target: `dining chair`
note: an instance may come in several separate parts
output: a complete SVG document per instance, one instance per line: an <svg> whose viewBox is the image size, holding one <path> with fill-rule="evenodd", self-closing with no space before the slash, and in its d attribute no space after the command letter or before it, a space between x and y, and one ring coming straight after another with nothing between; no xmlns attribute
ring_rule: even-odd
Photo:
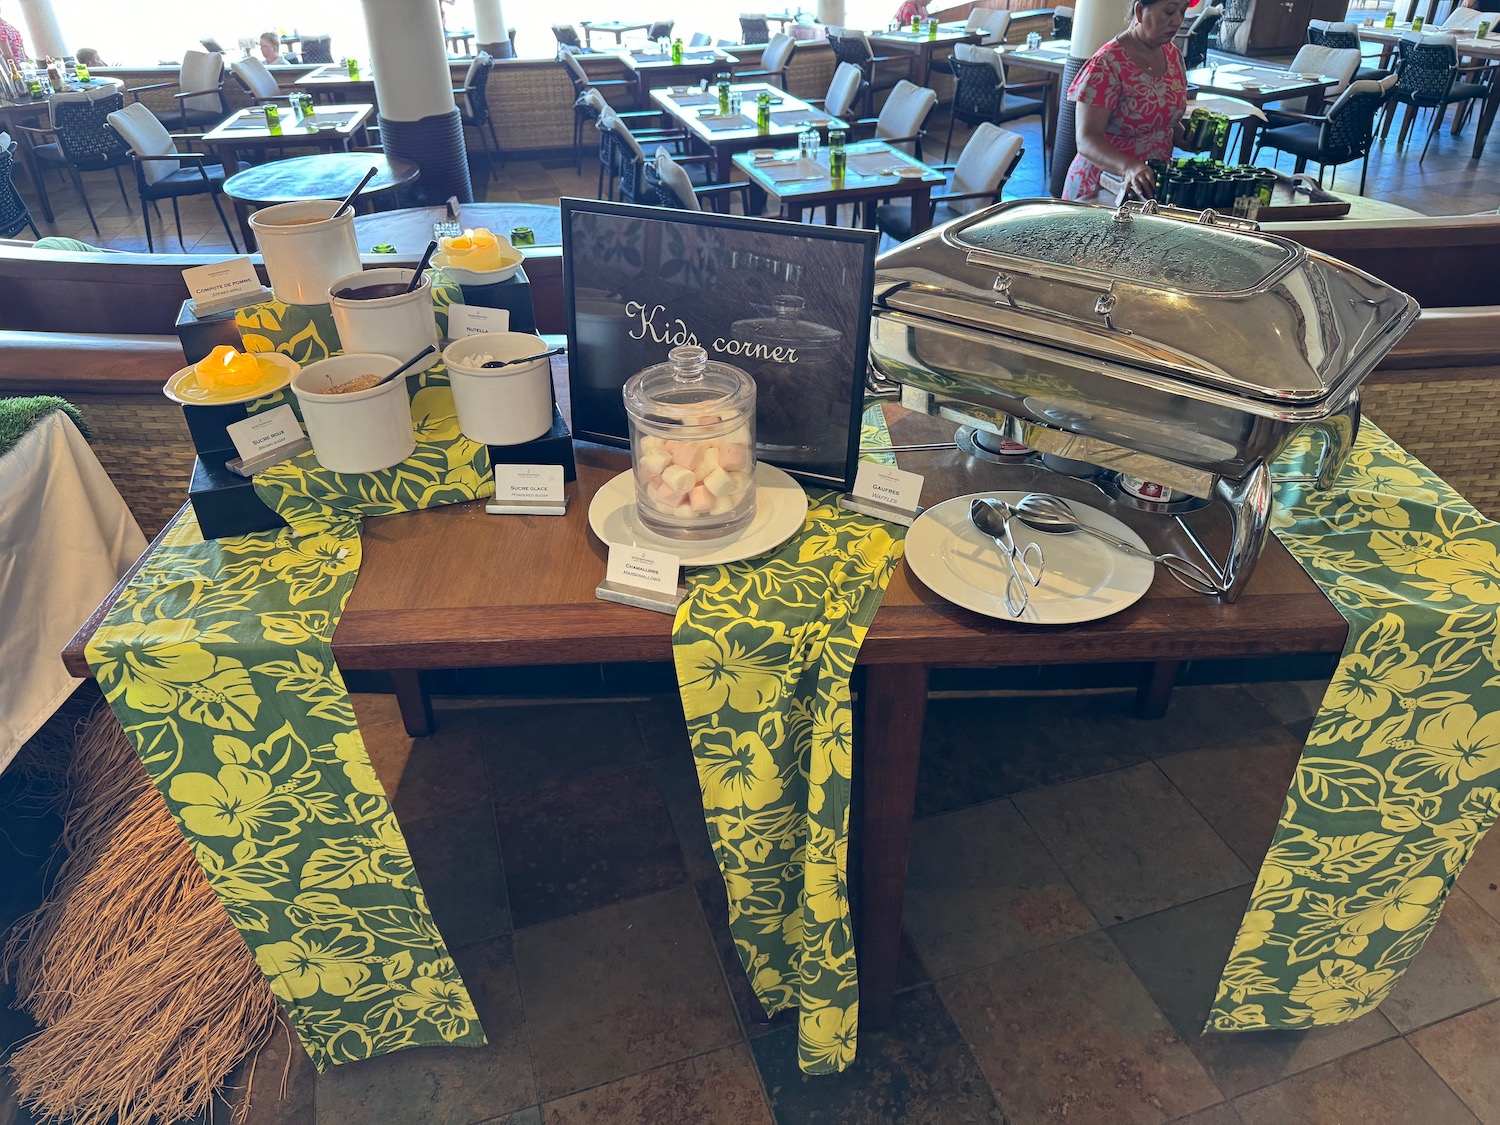
<svg viewBox="0 0 1500 1125"><path fill-rule="evenodd" d="M892 90L879 115L874 121L874 137L920 160L922 156L922 140L926 121L937 103L937 95L934 90L901 80ZM861 126L871 124L867 118L854 124Z"/></svg>
<svg viewBox="0 0 1500 1125"><path fill-rule="evenodd" d="M991 9L986 12L982 25L983 36L980 45L993 46L998 46L1006 42L1008 35L1008 30L1013 14L1007 10Z"/></svg>
<svg viewBox="0 0 1500 1125"><path fill-rule="evenodd" d="M712 46L713 42L712 38L708 33L696 32L691 35L688 44L689 48L698 48Z"/></svg>
<svg viewBox="0 0 1500 1125"><path fill-rule="evenodd" d="M1440 23L1440 27L1446 30L1456 32L1466 32L1474 30L1480 22L1485 21L1488 13L1461 5L1454 8Z"/></svg>
<svg viewBox="0 0 1500 1125"><path fill-rule="evenodd" d="M303 64L314 63L324 64L333 62L331 46L331 37L325 35L303 37L301 55Z"/></svg>
<svg viewBox="0 0 1500 1125"><path fill-rule="evenodd" d="M596 124L601 134L601 162L608 160L611 185L607 198L625 202L651 205L657 202L655 188L647 184L644 171L647 160L641 141L656 142L670 142L679 146L686 142L686 134L670 131L657 131L637 137L614 111L605 110ZM696 168L700 182L707 182L707 162L713 158L705 155L693 157L678 156L679 160Z"/></svg>
<svg viewBox="0 0 1500 1125"><path fill-rule="evenodd" d="M864 77L859 67L849 63L838 63L824 99L810 99L810 104L821 104L824 110L832 116L848 120L851 116L864 88Z"/></svg>
<svg viewBox="0 0 1500 1125"><path fill-rule="evenodd" d="M453 90L455 101L460 111L462 125L474 128L481 137L481 142L491 149L496 156L500 155L500 147L487 97L487 85L493 65L493 58L486 52L480 51L470 63L462 87ZM488 128L488 140L484 135Z"/></svg>
<svg viewBox="0 0 1500 1125"><path fill-rule="evenodd" d="M585 125L596 123L603 110L610 109L627 121L634 121L648 127L660 120L661 115L654 111L621 111L609 105L601 88L628 88L632 95L636 89L636 83L617 80L590 83L587 75L569 54L564 61L569 66L576 93L574 101L574 132L575 172L581 172L582 149ZM601 165L600 190L602 199L603 181Z"/></svg>
<svg viewBox="0 0 1500 1125"><path fill-rule="evenodd" d="M1362 57L1357 49L1339 48L1307 44L1301 47L1287 69L1294 74L1321 75L1338 79L1336 84L1325 91L1323 102L1335 100L1355 78ZM1282 112L1307 113L1309 97L1304 96L1281 101L1266 109L1268 121L1275 125L1275 117Z"/></svg>
<svg viewBox="0 0 1500 1125"><path fill-rule="evenodd" d="M1363 165L1359 191L1363 194L1367 177L1369 152L1372 145L1375 116L1392 92L1398 77L1390 74L1384 79L1352 82L1323 115L1286 114L1291 123L1262 131L1257 138L1258 145L1291 153L1296 157L1295 172L1302 173L1310 160L1319 163L1318 183L1321 188L1323 170L1362 159Z"/></svg>
<svg viewBox="0 0 1500 1125"><path fill-rule="evenodd" d="M233 60L228 64L231 72L242 88L258 103L274 99L281 95L279 83L259 58L250 56L242 59Z"/></svg>
<svg viewBox="0 0 1500 1125"><path fill-rule="evenodd" d="M22 125L14 127L32 139L32 157L38 169L36 180L39 192L45 195L44 173L47 167L68 171L96 235L100 232L82 177L82 172L113 169L124 202L129 203L120 169L129 163L126 144L108 126L108 116L125 104L119 89L108 87L103 90L62 92L53 95L48 102L50 127L43 129Z"/></svg>
<svg viewBox="0 0 1500 1125"><path fill-rule="evenodd" d="M1307 29L1307 44L1338 49L1351 49L1360 50L1363 58L1363 47L1356 24L1350 22L1338 21L1310 20ZM1377 80L1392 72L1389 68L1362 66L1355 71L1354 80Z"/></svg>
<svg viewBox="0 0 1500 1125"><path fill-rule="evenodd" d="M1450 32L1404 34L1397 44L1397 62L1394 85L1381 130L1382 140L1388 135L1396 104L1406 106L1398 136L1398 150L1404 148L1416 116L1423 109L1432 109L1432 122L1419 160L1421 164L1449 106L1459 103L1462 107L1455 117L1453 133L1459 132L1470 108L1489 94L1488 82L1465 80L1460 75L1485 73L1491 70L1489 64L1460 67L1456 47L1456 37Z"/></svg>
<svg viewBox="0 0 1500 1125"><path fill-rule="evenodd" d="M11 238L27 227L31 229L34 238L40 239L40 233L30 214L24 199L16 188L12 178L17 148L17 144L8 133L0 132L0 238Z"/></svg>
<svg viewBox="0 0 1500 1125"><path fill-rule="evenodd" d="M1024 152L1023 137L989 122L981 122L965 145L956 164L935 166L949 174L946 189L932 196L934 225L948 221L1000 200L1004 186L1017 167ZM908 200L879 205L876 209L876 225L884 233L899 241L912 237L912 204Z"/></svg>
<svg viewBox="0 0 1500 1125"><path fill-rule="evenodd" d="M749 44L768 43L771 37L768 21L763 13L746 13L739 16L739 22L741 30L741 44Z"/></svg>
<svg viewBox="0 0 1500 1125"><path fill-rule="evenodd" d="M658 203L664 207L694 211L704 211L703 202L707 201L715 212L731 213L730 205L736 195L740 196L742 213L749 214L749 183L745 181L717 184L695 185L689 171L680 164L665 147L658 147L652 159L644 167L647 184L655 191Z"/></svg>
<svg viewBox="0 0 1500 1125"><path fill-rule="evenodd" d="M761 78L771 80L784 91L788 89L788 72L797 42L790 34L779 33L773 37L761 55L761 66L757 69L745 71L735 71L736 80L747 80Z"/></svg>
<svg viewBox="0 0 1500 1125"><path fill-rule="evenodd" d="M647 31L647 38L653 43L661 39L671 37L675 26L675 20L657 20L651 23Z"/></svg>
<svg viewBox="0 0 1500 1125"><path fill-rule="evenodd" d="M142 92L175 88L180 129L208 130L223 121L227 115L223 96L224 68L222 54L188 49L184 54L177 82L156 83L127 89L138 104Z"/></svg>
<svg viewBox="0 0 1500 1125"><path fill-rule="evenodd" d="M575 27L570 24L552 24L551 29L560 49L567 48L577 52L586 50Z"/></svg>
<svg viewBox="0 0 1500 1125"><path fill-rule="evenodd" d="M1211 6L1203 9L1195 19L1186 36L1183 51L1183 69L1190 70L1206 65L1209 57L1209 45L1210 39L1218 29L1222 21L1223 7Z"/></svg>
<svg viewBox="0 0 1500 1125"><path fill-rule="evenodd" d="M178 141L189 142L197 137L171 134L145 105L138 102L112 112L107 120L128 147L135 174L149 252L155 253L150 214L152 206L164 198L171 201L179 244L186 251L177 199L185 196L208 194L236 254L239 247L219 200L226 172L221 165L209 163L211 158L205 153L186 151L178 147Z"/></svg>
<svg viewBox="0 0 1500 1125"><path fill-rule="evenodd" d="M1041 123L1044 175L1050 166L1050 115L1047 111L1050 83L1045 80L1027 83L1007 83L1003 59L995 49L958 44L948 63L955 77L955 88L944 155L945 160L950 155L954 121L960 120L973 127L986 122L997 125L1037 115Z"/></svg>
<svg viewBox="0 0 1500 1125"><path fill-rule="evenodd" d="M909 80L914 74L914 56L908 55L879 56L875 54L867 35L862 31L829 27L828 32L829 41L839 62L852 64L860 68L864 80L865 114L870 117L874 112L874 95L880 90L894 88L898 82Z"/></svg>
<svg viewBox="0 0 1500 1125"><path fill-rule="evenodd" d="M1057 40L1070 40L1072 36L1074 17L1074 8L1066 5L1060 5L1053 8L1052 25L1052 39Z"/></svg>

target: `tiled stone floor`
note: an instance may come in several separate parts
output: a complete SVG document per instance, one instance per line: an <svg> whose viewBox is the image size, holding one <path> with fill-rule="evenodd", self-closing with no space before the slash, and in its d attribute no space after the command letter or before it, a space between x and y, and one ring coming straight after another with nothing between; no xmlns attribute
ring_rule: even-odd
<svg viewBox="0 0 1500 1125"><path fill-rule="evenodd" d="M1350 1025L1311 1032L1202 1037L1199 1033L1320 686L1313 682L1179 687L1166 719L1137 721L1124 691L934 698L924 748L921 807L911 850L901 990L892 1027L863 1035L855 1065L840 1077L808 1078L797 1071L794 1017L763 1018L737 965L674 697L525 701L440 698L438 734L416 741L405 735L388 696L355 696L367 743L404 823L431 904L471 988L491 1042L482 1049L417 1049L318 1075L294 1048L286 1099L277 1097L288 1041L279 1035L258 1065L249 1125L348 1123L874 1122L1288 1123L1500 1121L1495 1045L1500 1020L1500 836L1485 842L1410 976L1380 1010ZM18 857L7 864L6 919L36 896L41 849L27 850L27 809L9 802L2 813ZM6 1012L0 1040L23 1034L24 1020Z"/></svg>

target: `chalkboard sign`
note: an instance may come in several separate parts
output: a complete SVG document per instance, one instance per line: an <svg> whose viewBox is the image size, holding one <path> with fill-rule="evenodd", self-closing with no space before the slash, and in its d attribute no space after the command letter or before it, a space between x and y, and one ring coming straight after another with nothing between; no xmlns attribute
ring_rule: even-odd
<svg viewBox="0 0 1500 1125"><path fill-rule="evenodd" d="M578 439L628 446L629 429L622 397L623 384L640 369L665 361L671 348L690 343L706 348L710 359L740 367L757 383L757 456L806 482L849 490L856 471L877 232L566 198L561 203L573 429Z"/></svg>

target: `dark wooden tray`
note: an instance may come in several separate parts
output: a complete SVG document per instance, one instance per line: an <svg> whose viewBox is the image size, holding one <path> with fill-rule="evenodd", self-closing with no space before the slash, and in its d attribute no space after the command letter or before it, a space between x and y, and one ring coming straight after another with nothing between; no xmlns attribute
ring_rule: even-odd
<svg viewBox="0 0 1500 1125"><path fill-rule="evenodd" d="M1306 174L1290 175L1278 172L1271 205L1260 208L1255 221L1262 223L1321 220L1342 217L1351 211L1351 203L1319 187L1314 178ZM1112 206L1117 204L1123 183L1119 177L1109 172L1102 172L1097 202Z"/></svg>

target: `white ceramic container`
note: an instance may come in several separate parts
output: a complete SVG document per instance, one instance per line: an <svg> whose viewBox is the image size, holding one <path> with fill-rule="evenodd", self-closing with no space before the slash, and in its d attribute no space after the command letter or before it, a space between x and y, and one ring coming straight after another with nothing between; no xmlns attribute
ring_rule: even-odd
<svg viewBox="0 0 1500 1125"><path fill-rule="evenodd" d="M439 339L432 301L430 279L425 276L414 291L388 297L359 299L336 296L342 290L394 283L405 285L410 282L413 270L403 268L381 268L352 273L338 278L329 285L324 297L332 306L333 319L344 351L395 355L407 359Z"/></svg>
<svg viewBox="0 0 1500 1125"><path fill-rule="evenodd" d="M327 303L328 288L337 278L360 270L360 257L354 226L352 210L337 219L330 218L340 203L333 200L282 203L258 210L250 216L249 222L263 257L275 297L285 303L315 305Z"/></svg>
<svg viewBox="0 0 1500 1125"><path fill-rule="evenodd" d="M496 369L484 369L476 362L466 362L470 357L486 355L493 359L516 359L544 352L549 346L537 335L505 332L469 335L452 343L443 351L462 433L474 441L489 445L513 445L533 440L547 433L552 424L553 404L550 362L546 358Z"/></svg>
<svg viewBox="0 0 1500 1125"><path fill-rule="evenodd" d="M407 360L383 354L351 353L308 364L293 378L292 389L298 400L315 455L323 468L342 473L366 473L388 468L408 458L415 450L415 435L405 375L380 387L336 395L328 390L365 374L386 375Z"/></svg>

